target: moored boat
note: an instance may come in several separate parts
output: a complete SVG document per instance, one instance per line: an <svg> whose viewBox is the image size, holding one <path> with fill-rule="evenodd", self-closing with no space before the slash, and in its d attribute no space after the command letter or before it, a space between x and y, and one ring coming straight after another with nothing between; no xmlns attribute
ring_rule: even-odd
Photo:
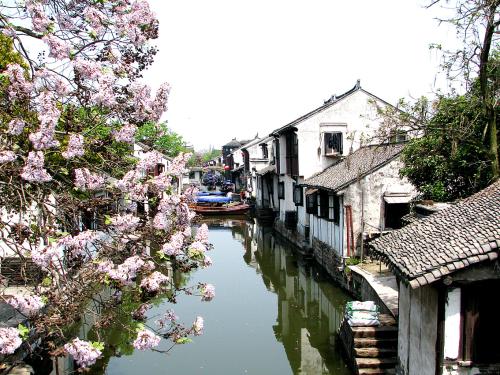
<svg viewBox="0 0 500 375"><path fill-rule="evenodd" d="M195 203L190 206L196 213L204 215L230 215L243 214L247 212L250 207L248 204L240 202L235 202L229 197L217 195L198 195L195 200Z"/></svg>

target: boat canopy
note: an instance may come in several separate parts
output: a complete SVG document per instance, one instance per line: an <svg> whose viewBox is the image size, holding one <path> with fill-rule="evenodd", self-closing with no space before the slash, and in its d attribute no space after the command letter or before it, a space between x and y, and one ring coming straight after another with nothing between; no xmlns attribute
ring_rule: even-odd
<svg viewBox="0 0 500 375"><path fill-rule="evenodd" d="M201 203L228 203L232 201L233 200L229 197L223 196L218 196L209 195L205 196L198 196L195 200L196 202Z"/></svg>
<svg viewBox="0 0 500 375"><path fill-rule="evenodd" d="M200 196L218 196L225 195L225 193L220 191L200 191L195 195Z"/></svg>

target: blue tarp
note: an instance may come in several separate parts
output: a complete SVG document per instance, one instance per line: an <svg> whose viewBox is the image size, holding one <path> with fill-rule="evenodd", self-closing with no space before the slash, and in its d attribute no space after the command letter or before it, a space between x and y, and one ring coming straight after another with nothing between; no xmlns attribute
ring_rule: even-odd
<svg viewBox="0 0 500 375"><path fill-rule="evenodd" d="M228 203L232 201L231 198L223 196L218 196L209 195L205 196L198 196L195 200L196 202L205 203Z"/></svg>
<svg viewBox="0 0 500 375"><path fill-rule="evenodd" d="M224 192L216 191L199 191L197 194L197 196L207 196L211 195L216 196L225 195L225 193Z"/></svg>

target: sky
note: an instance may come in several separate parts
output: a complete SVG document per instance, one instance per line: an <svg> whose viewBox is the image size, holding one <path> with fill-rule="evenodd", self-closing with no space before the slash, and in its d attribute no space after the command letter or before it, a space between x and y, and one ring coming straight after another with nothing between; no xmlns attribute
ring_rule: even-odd
<svg viewBox="0 0 500 375"><path fill-rule="evenodd" d="M212 148L219 148L233 138L252 139L257 135L262 137L317 107L334 94L340 94L352 88L360 78L362 88L394 105L402 97L408 98L429 95L442 85L436 75L439 69L440 55L428 48L431 43L440 43L446 46L456 45L454 30L435 21L436 10L424 9L424 0L353 0L349 1L327 0L255 0L251 1L231 0L148 0L160 23L160 32L157 44L159 51L152 66L144 74L145 81L155 88L163 82L169 82L172 87L168 110L163 119L168 121L170 128L183 136L197 151Z"/></svg>

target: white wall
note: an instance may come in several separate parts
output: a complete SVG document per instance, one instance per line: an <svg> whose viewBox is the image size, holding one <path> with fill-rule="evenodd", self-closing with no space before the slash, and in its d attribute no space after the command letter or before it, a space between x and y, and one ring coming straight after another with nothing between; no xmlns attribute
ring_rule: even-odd
<svg viewBox="0 0 500 375"><path fill-rule="evenodd" d="M416 289L412 289L408 286L400 282L399 299L399 319L398 342L398 358L404 374L409 375L435 375L436 355L438 296L436 289L431 286L426 286Z"/></svg>
<svg viewBox="0 0 500 375"><path fill-rule="evenodd" d="M370 139L381 124L378 118L375 105L371 101L377 101L381 105L385 105L360 89L324 110L295 125L298 129L297 134L299 142L299 173L306 179L336 162L338 159L324 156L323 132L343 131L343 156L348 155L351 150L355 151L362 145L370 144Z"/></svg>

